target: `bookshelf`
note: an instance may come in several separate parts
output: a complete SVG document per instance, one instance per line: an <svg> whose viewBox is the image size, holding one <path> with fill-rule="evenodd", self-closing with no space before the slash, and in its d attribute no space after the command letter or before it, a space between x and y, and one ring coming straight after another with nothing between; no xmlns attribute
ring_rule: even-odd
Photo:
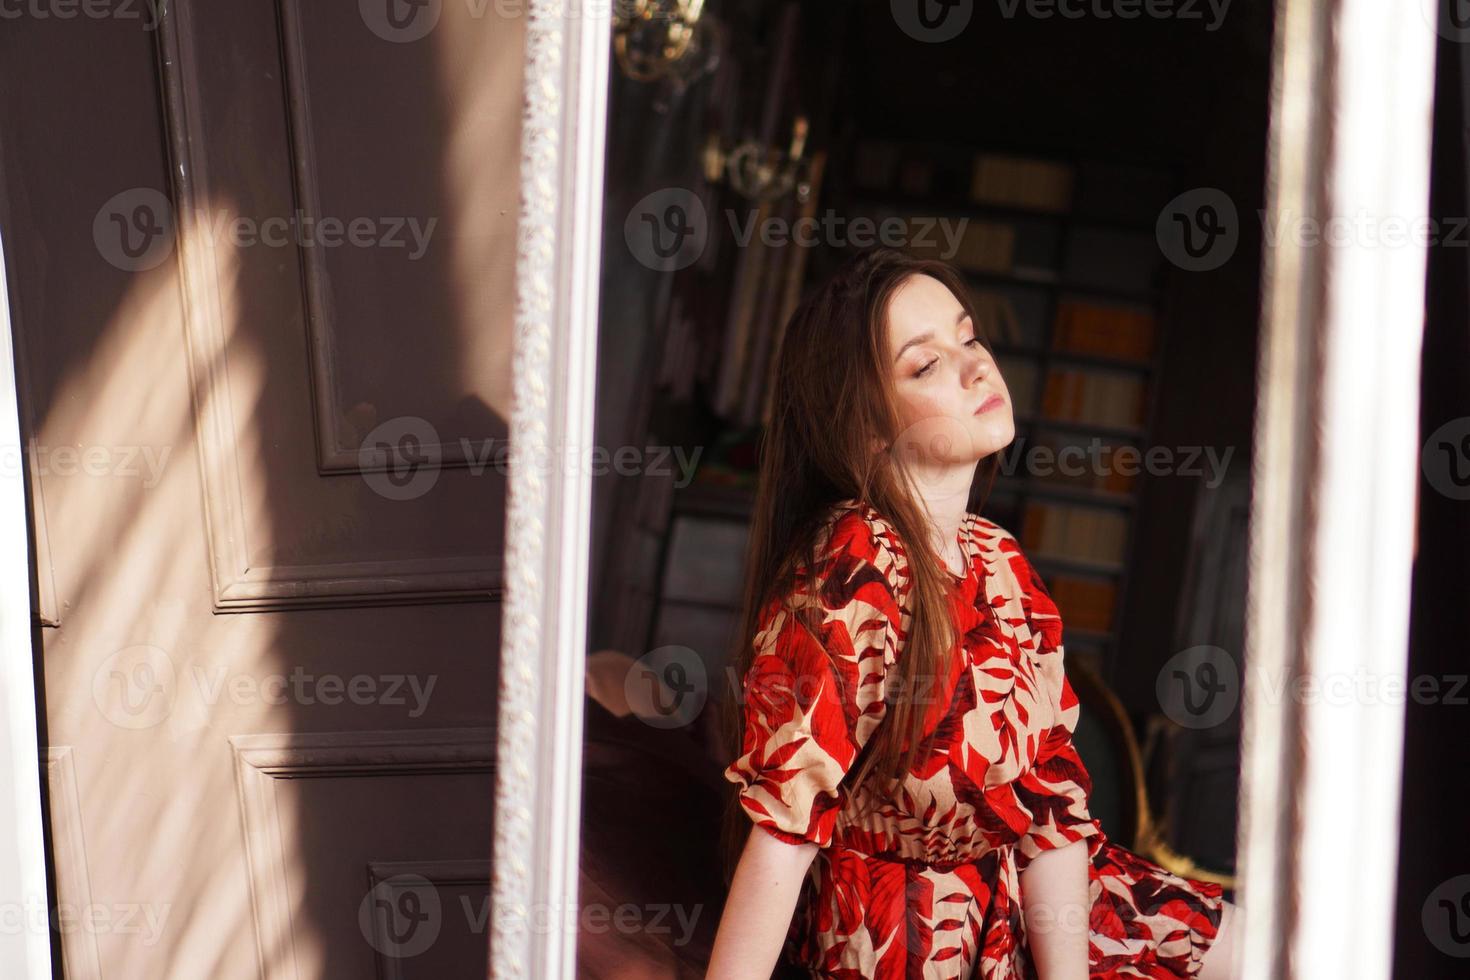
<svg viewBox="0 0 1470 980"><path fill-rule="evenodd" d="M913 142L859 139L850 154L833 154L821 204L847 217L949 219L956 251L945 257L963 271L1013 399L1017 431L991 495L979 511L1015 533L1063 612L1068 652L1108 677L1117 641L1135 534L1138 496L1153 415L1162 346L1162 261L1152 227L1173 183L1168 173L1115 164ZM745 386L747 411L730 422L690 484L674 493L672 521L740 566L742 538L729 527L747 522L754 474L746 465L760 427L752 424L751 380L724 379ZM660 622L685 621L683 586L666 575L659 588ZM720 600L701 592L701 615L722 620L705 635L712 640L732 619L737 593ZM824 275L843 255L818 251L801 271L803 286ZM937 249L914 246L915 254L937 254ZM673 635L655 625L655 640Z"/></svg>

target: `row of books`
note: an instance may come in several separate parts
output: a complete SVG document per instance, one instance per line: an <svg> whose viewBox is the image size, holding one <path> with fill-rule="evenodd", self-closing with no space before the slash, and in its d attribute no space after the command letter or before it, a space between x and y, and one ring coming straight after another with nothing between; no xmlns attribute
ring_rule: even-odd
<svg viewBox="0 0 1470 980"><path fill-rule="evenodd" d="M1141 426L1145 420L1147 405L1147 386L1144 379L1136 375L1096 369L1053 368L1049 369L1041 404L1041 418L1126 428Z"/></svg>
<svg viewBox="0 0 1470 980"><path fill-rule="evenodd" d="M1041 218L988 219L921 212L914 209L872 204L855 208L849 218L866 217L877 225L894 218L912 235L902 246L913 255L944 259L962 270L983 275L1009 277L1019 282L1056 283L1143 298L1153 289L1162 258L1153 235L1102 227L1077 226L1065 230L1057 223Z"/></svg>
<svg viewBox="0 0 1470 980"><path fill-rule="evenodd" d="M996 358L996 362L1009 393L1014 415L1033 415L1036 403L1039 368L1036 361L1000 353Z"/></svg>
<svg viewBox="0 0 1470 980"><path fill-rule="evenodd" d="M1018 310L1015 297L998 289L972 288L969 294L981 327L992 343L1013 347L1037 346L1041 342L1040 325L1034 318L1027 318Z"/></svg>
<svg viewBox="0 0 1470 980"><path fill-rule="evenodd" d="M1128 359L1147 360L1153 356L1156 336L1156 319L1152 313L1134 308L1088 301L1064 299L1058 302L1051 346L1056 350Z"/></svg>
<svg viewBox="0 0 1470 980"><path fill-rule="evenodd" d="M970 151L960 148L941 149L881 140L865 140L856 145L853 162L853 176L856 186L911 196L938 197L957 200L963 197L976 203L1053 213L1067 212L1072 206L1076 181L1076 168L1064 162L1010 154Z"/></svg>
<svg viewBox="0 0 1470 980"><path fill-rule="evenodd" d="M969 197L974 202L1059 213L1067 211L1071 205L1075 173L1071 166L1051 161L987 153L975 154L973 174Z"/></svg>
<svg viewBox="0 0 1470 980"><path fill-rule="evenodd" d="M1040 419L1124 428L1135 428L1142 425L1145 418L1147 390L1142 378L1100 370L1051 367L1048 371L1039 414ZM1023 417L1036 416L1037 396L1040 368L1036 360L1003 352L995 358L1011 398L1014 413Z"/></svg>
<svg viewBox="0 0 1470 980"><path fill-rule="evenodd" d="M1102 508L1030 499L1026 503L1022 519L1020 537L1023 548L1038 555L1111 565L1121 563L1124 557L1128 521L1123 513Z"/></svg>
<svg viewBox="0 0 1470 980"><path fill-rule="evenodd" d="M1056 573L1047 577L1047 588L1061 615L1065 627L1103 632L1111 631L1118 593L1118 584L1116 580Z"/></svg>
<svg viewBox="0 0 1470 980"><path fill-rule="evenodd" d="M895 196L928 198L951 203L965 202L1051 214L1068 213L1082 219L1150 227L1165 204L1180 190L1173 175L1150 165L1093 159L1073 161L980 150L943 143L863 139L857 142L850 157L850 176L854 188Z"/></svg>
<svg viewBox="0 0 1470 980"><path fill-rule="evenodd" d="M1059 298L1049 343L1050 349L1062 352L1096 355L1125 360L1148 361L1153 354L1157 331L1156 318L1152 313L1136 307L1087 299ZM975 287L970 290L971 300L987 336L998 345L1019 348L1038 348L1043 342L1041 317L1045 316L1045 294L1036 290L1009 290L1002 288Z"/></svg>

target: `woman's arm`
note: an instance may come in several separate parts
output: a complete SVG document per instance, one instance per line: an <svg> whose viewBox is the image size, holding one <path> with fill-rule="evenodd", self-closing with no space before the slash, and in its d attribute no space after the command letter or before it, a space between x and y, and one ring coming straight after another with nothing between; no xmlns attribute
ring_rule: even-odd
<svg viewBox="0 0 1470 980"><path fill-rule="evenodd" d="M780 840L763 829L753 826L737 865L715 939L706 980L739 980L745 978L769 979L778 961L804 879L819 848L815 843L791 844Z"/></svg>
<svg viewBox="0 0 1470 980"><path fill-rule="evenodd" d="M1079 840L1041 853L1031 860L1020 874L1023 912L1028 946L1040 980L1088 980L1089 946L1089 878L1087 870L1088 848L1086 841Z"/></svg>

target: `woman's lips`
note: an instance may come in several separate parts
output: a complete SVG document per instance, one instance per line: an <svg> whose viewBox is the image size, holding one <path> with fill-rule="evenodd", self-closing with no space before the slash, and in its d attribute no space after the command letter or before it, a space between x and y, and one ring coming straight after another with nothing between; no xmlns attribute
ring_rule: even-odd
<svg viewBox="0 0 1470 980"><path fill-rule="evenodd" d="M974 414L978 415L1004 404L1004 400L999 394L993 394L988 398L976 409Z"/></svg>

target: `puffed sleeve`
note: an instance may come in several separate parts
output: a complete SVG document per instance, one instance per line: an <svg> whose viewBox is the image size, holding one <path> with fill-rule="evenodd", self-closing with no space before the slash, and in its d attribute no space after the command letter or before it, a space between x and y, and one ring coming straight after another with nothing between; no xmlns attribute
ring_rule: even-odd
<svg viewBox="0 0 1470 980"><path fill-rule="evenodd" d="M742 684L744 726L741 753L723 774L738 787L741 806L756 824L787 843L829 846L847 789L839 784L886 713L884 695L887 666L895 661L901 632L897 579L874 564L871 536L844 534L822 557L815 574L798 585L790 595L770 600L761 616L754 640L755 654Z"/></svg>
<svg viewBox="0 0 1470 980"><path fill-rule="evenodd" d="M1089 814L1088 801L1092 788L1091 779L1076 750L1073 739L1080 712L1079 702L1065 674L1061 616L1039 575L1017 548L1010 557L1022 587L1022 603L1029 627L1036 642L1035 667L1039 683L1046 691L1052 719L1042 733L1034 765L1015 779L1013 785L1019 801L1031 814L1031 824L1018 842L1021 868L1039 853L1099 834L1101 825Z"/></svg>

